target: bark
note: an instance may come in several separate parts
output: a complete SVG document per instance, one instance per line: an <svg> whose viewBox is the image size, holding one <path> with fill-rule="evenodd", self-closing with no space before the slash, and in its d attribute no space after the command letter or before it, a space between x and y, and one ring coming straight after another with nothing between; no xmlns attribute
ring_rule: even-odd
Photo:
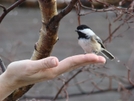
<svg viewBox="0 0 134 101"><path fill-rule="evenodd" d="M56 42L58 38L57 37L58 23L57 21L57 25L53 26L50 28L48 27L50 23L50 21L56 14L57 16L57 9L56 0L37 0L39 1L40 11L41 9L42 23L42 28L40 30L40 34L38 42L35 45L35 50L31 58L31 59L35 60L44 58L45 57L49 56L52 50L53 46Z"/></svg>

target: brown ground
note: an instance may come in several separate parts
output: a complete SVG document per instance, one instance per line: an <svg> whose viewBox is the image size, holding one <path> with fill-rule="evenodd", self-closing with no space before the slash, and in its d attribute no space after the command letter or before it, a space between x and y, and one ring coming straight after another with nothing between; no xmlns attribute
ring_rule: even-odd
<svg viewBox="0 0 134 101"><path fill-rule="evenodd" d="M39 9L37 9L17 8L8 14L1 24L0 27L0 55L3 59L6 65L7 65L12 61L25 59L29 59L31 57L34 47L34 45L38 39L39 34L39 30L41 27L41 22L40 13ZM127 76L127 71L123 64L127 64L129 58L130 58L133 46L132 47L134 29L131 29L125 32L124 31L127 27L127 25L123 27L115 34L120 34L120 32L123 36L124 37L115 38L111 43L107 43L107 49L117 57L121 62L119 63L115 61L109 61L108 59L106 66L110 69L101 69L101 71L110 75ZM83 50L78 46L77 41L77 35L75 31L76 28L78 24L77 22L77 18L75 12L71 12L61 21L58 34L59 36L59 40L56 44L53 50L52 55L56 56L61 60L69 56L77 54L83 53ZM109 23L107 19L105 19L105 13L93 13L87 16L81 17L81 23L89 25L102 39L105 39L108 35L108 25ZM24 97L39 98L52 97L56 95L58 88L60 88L63 82L55 80L51 80L53 81L44 82L36 84ZM74 96L69 98L69 101L115 101L119 100L121 96L119 93L113 92L107 92L105 93L101 93L90 95L89 94L85 95ZM81 88L78 87L73 85L75 80L71 82L71 83L68 89L67 89L69 94L73 94L83 92L88 92L92 91L93 87L89 79L90 74L85 72L80 74L77 77L78 82L88 79L87 82L80 84ZM108 79L105 79L101 84L99 87L103 88L101 89L106 89L108 86ZM119 22L115 22L117 23L112 23L112 25L113 29L121 23ZM117 87L118 83L113 80L112 87ZM113 21L115 15L110 12L109 13L111 16L110 20ZM96 77L99 79L93 79L96 83L100 81L100 77ZM73 74L71 73L67 74L64 74L65 78ZM65 101L65 99L59 99L56 101ZM134 99L130 97L128 101L130 101ZM36 101L34 98L33 100L29 100L32 101ZM44 101L49 101L47 100L41 100ZM132 23L131 26L133 27Z"/></svg>

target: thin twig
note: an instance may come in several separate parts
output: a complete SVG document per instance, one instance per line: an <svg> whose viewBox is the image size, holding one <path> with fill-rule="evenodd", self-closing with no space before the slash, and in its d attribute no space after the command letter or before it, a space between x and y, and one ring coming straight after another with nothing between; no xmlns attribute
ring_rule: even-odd
<svg viewBox="0 0 134 101"><path fill-rule="evenodd" d="M73 79L75 85L82 94L84 92L80 85L80 81L78 84L78 81L76 77ZM84 82L84 81L83 80L83 82Z"/></svg>
<svg viewBox="0 0 134 101"><path fill-rule="evenodd" d="M97 0L93 0L99 3L104 5L105 6L109 7L109 4L103 1L104 2Z"/></svg>
<svg viewBox="0 0 134 101"><path fill-rule="evenodd" d="M81 7L79 3L81 1L78 0L78 2L75 7L76 9L77 17L78 21L78 25L80 25L81 20L79 15L81 10Z"/></svg>
<svg viewBox="0 0 134 101"><path fill-rule="evenodd" d="M134 15L130 15L130 16L123 20L125 21L121 23L118 27L114 29L112 33L103 41L104 43L110 39L112 36L113 38L113 36L121 27L122 26L126 23L128 22L126 21L129 21L133 16Z"/></svg>
<svg viewBox="0 0 134 101"><path fill-rule="evenodd" d="M111 27L112 25L110 20L108 16L107 18L109 22L109 37L110 35L109 41L113 40L112 39L111 35L112 31L111 33Z"/></svg>
<svg viewBox="0 0 134 101"><path fill-rule="evenodd" d="M6 69L6 66L4 65L4 61L3 63L1 56L0 59L0 66L2 70L3 73Z"/></svg>
<svg viewBox="0 0 134 101"><path fill-rule="evenodd" d="M126 13L126 14L129 14L134 16L133 12L129 11L127 8L123 8L123 7L115 7L115 6L110 6L110 5L109 6L107 4L103 3L104 5L108 6L108 8L105 8L105 9L103 8L103 9L95 9L93 7L88 7L82 4L80 0L78 2L79 2L79 4L81 7L85 9L91 10L90 12L84 13L84 14L79 14L79 16L83 16L94 12L122 11L122 13L124 13L125 14ZM95 1L98 1L98 0L95 0ZM92 0L90 0L92 2ZM91 11L93 11L91 12Z"/></svg>
<svg viewBox="0 0 134 101"><path fill-rule="evenodd" d="M117 16L113 22L119 21L123 16L124 14L122 12L121 14Z"/></svg>
<svg viewBox="0 0 134 101"><path fill-rule="evenodd" d="M128 80L130 84L134 86L134 84L131 79L130 74L131 71L128 66L125 65L127 69L128 74L127 72L128 78Z"/></svg>
<svg viewBox="0 0 134 101"><path fill-rule="evenodd" d="M77 72L69 79L66 81L64 85L62 85L62 86L57 93L53 100L55 101L58 97L64 87L75 77L81 72L83 71L81 70L85 67L82 68Z"/></svg>
<svg viewBox="0 0 134 101"><path fill-rule="evenodd" d="M97 85L99 84L96 84L96 83L92 81L91 83L94 87L95 88L101 91L102 90L104 90Z"/></svg>
<svg viewBox="0 0 134 101"><path fill-rule="evenodd" d="M88 92L85 91L84 93L80 93L70 94L68 95L70 98L75 97L89 95L100 94L104 93L113 92L117 92L118 90L118 88L111 88L113 89L108 89L100 90L92 92L93 91L90 92L86 91ZM35 99L41 100L41 99L45 100L43 99L50 100L54 97L52 96L34 96ZM22 99L24 99L22 100L28 99L26 100L31 99L33 98L33 96L28 96L24 95ZM133 90L134 88L134 86L129 86L125 87L127 90ZM64 99L67 97L58 97L57 99L59 100L60 99ZM121 91L123 90L122 88Z"/></svg>
<svg viewBox="0 0 134 101"><path fill-rule="evenodd" d="M0 17L0 24L2 21L8 13L16 7L18 6L26 0L17 0L16 2L6 9L3 5L0 5L0 8L1 6L4 10L4 11Z"/></svg>
<svg viewBox="0 0 134 101"><path fill-rule="evenodd" d="M3 8L4 13L6 11L6 7L1 4L0 3L0 7Z"/></svg>

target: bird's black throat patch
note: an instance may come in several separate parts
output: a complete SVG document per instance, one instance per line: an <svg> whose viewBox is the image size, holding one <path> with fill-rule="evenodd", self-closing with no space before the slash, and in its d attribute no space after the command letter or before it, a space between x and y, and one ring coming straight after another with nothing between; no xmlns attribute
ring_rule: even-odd
<svg viewBox="0 0 134 101"><path fill-rule="evenodd" d="M82 38L86 39L90 39L88 38L90 37L85 34L79 31L77 31L78 35L78 39Z"/></svg>

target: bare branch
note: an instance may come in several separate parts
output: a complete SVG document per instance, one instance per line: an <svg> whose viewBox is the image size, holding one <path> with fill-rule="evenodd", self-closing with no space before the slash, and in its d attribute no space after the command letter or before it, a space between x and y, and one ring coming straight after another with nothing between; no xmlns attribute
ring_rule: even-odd
<svg viewBox="0 0 134 101"><path fill-rule="evenodd" d="M0 3L0 7L3 8L3 11L6 12L6 8L1 4Z"/></svg>
<svg viewBox="0 0 134 101"><path fill-rule="evenodd" d="M102 90L104 90L97 85L99 84L96 84L96 83L92 81L91 84L93 84L94 88L95 88L101 91Z"/></svg>
<svg viewBox="0 0 134 101"><path fill-rule="evenodd" d="M80 25L81 20L79 15L80 13L81 6L80 5L80 0L77 1L79 2L75 5L76 13L77 13L78 25Z"/></svg>
<svg viewBox="0 0 134 101"><path fill-rule="evenodd" d="M103 41L104 43L109 40L110 43L111 39L117 30L118 31L121 27L122 26L127 22L125 21L122 23L112 31L112 33Z"/></svg>
<svg viewBox="0 0 134 101"><path fill-rule="evenodd" d="M89 92L91 91L87 92L81 93L70 94L68 95L70 98L73 97L83 96L88 95L101 94L99 93L103 94L101 93L113 92L117 92L118 90L118 88L114 88L110 89L105 89L92 92L93 91ZM41 99L45 100L43 99L48 99L49 100L53 99L53 96L36 96L33 98L41 100ZM31 99L34 97L28 96L25 95L22 99L25 99L23 100L28 99L26 100ZM134 88L134 86L128 86L124 88L128 90L133 90ZM65 97L58 97L57 99L59 100L60 99L65 99ZM120 89L121 92L123 89Z"/></svg>
<svg viewBox="0 0 134 101"><path fill-rule="evenodd" d="M6 69L6 67L3 62L1 56L0 59L0 66L2 70L3 73Z"/></svg>
<svg viewBox="0 0 134 101"><path fill-rule="evenodd" d="M64 87L75 77L81 72L82 72L82 71L84 67L82 68L77 72L69 79L66 81L64 85L62 85L62 86L58 92L57 93L53 100L55 101L58 97Z"/></svg>
<svg viewBox="0 0 134 101"><path fill-rule="evenodd" d="M16 7L18 6L26 0L17 0L16 2L6 9L3 5L0 5L0 8L1 6L4 10L4 11L0 17L0 23L1 23L5 16L12 10Z"/></svg>
<svg viewBox="0 0 134 101"><path fill-rule="evenodd" d="M59 21L72 10L74 6L77 1L78 0L72 0L65 9L62 10L57 16L57 20L59 20Z"/></svg>
<svg viewBox="0 0 134 101"><path fill-rule="evenodd" d="M60 13L54 16L50 21L47 26L47 29L48 27L50 31L51 29L51 31L56 28L57 28L57 26L62 18L66 15L72 10L74 6L77 1L78 0L71 0L71 2L69 3L67 7L60 11Z"/></svg>
<svg viewBox="0 0 134 101"><path fill-rule="evenodd" d="M127 69L128 80L130 84L134 86L134 82L131 80L130 73L131 71L129 67L125 65Z"/></svg>
<svg viewBox="0 0 134 101"><path fill-rule="evenodd" d="M109 7L109 4L103 1L103 2L99 0L93 0L99 3L104 5L105 6Z"/></svg>

